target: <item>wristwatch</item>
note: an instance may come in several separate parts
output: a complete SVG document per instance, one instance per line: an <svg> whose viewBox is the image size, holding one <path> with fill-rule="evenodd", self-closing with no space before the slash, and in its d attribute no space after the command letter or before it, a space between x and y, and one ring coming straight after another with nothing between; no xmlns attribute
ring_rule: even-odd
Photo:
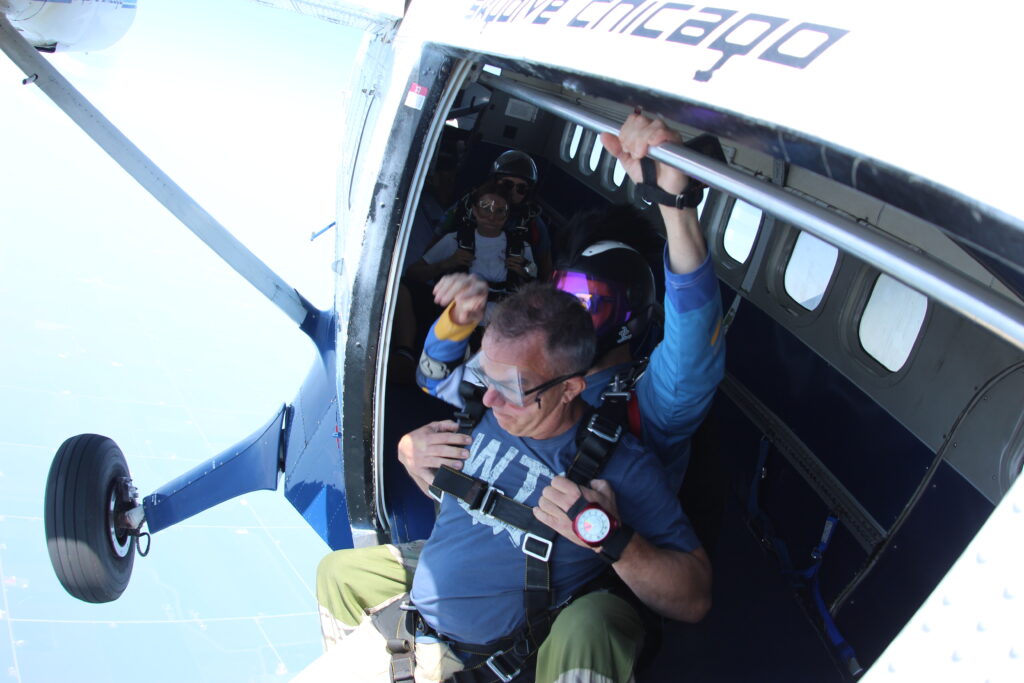
<svg viewBox="0 0 1024 683"><path fill-rule="evenodd" d="M662 189L656 182L656 174L654 162L648 157L641 158L642 182L636 185L640 199L649 205L655 203L677 209L690 208L696 208L703 199L705 185L691 178L686 187L681 193L673 195Z"/></svg>
<svg viewBox="0 0 1024 683"><path fill-rule="evenodd" d="M596 503L588 503L576 516L573 523L574 532L583 542L592 547L600 546L619 525L618 520L607 512L603 507Z"/></svg>
<svg viewBox="0 0 1024 683"><path fill-rule="evenodd" d="M622 524L613 516L597 503L589 503L575 516L573 523L573 529L578 538L591 547L601 547L599 554L604 560L610 564L617 561L634 533L632 528Z"/></svg>

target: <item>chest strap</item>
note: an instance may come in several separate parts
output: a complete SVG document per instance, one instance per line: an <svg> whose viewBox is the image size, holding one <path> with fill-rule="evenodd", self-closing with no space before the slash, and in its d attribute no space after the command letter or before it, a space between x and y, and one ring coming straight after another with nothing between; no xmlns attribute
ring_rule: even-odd
<svg viewBox="0 0 1024 683"><path fill-rule="evenodd" d="M537 609L545 610L552 606L550 591L549 562L557 532L540 522L534 517L532 508L506 496L503 492L480 479L470 476L443 465L436 473L433 484L436 488L465 502L470 510L478 511L523 531L524 537L520 548L526 557L524 605L528 613Z"/></svg>

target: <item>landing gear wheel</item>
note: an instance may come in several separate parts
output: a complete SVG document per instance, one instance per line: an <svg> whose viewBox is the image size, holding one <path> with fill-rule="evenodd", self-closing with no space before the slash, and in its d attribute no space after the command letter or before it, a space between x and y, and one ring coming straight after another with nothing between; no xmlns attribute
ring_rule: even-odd
<svg viewBox="0 0 1024 683"><path fill-rule="evenodd" d="M44 524L49 555L56 574L64 588L73 596L87 602L98 603L109 602L118 598L127 586L133 566L135 548L132 535L117 524L118 517L135 504L128 492L130 484L129 473L125 458L115 442L107 437L93 434L82 434L67 439L59 448L51 465L47 481L44 503Z"/></svg>

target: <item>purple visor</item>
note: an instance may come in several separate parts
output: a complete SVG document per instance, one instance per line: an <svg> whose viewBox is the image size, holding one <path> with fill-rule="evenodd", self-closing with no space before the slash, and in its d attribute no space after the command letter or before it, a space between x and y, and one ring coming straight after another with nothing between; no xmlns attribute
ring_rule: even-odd
<svg viewBox="0 0 1024 683"><path fill-rule="evenodd" d="M554 276L555 287L577 297L591 316L596 334L600 337L627 322L632 316L625 293L625 288L616 283L600 279L588 274L571 270L569 271L555 271Z"/></svg>

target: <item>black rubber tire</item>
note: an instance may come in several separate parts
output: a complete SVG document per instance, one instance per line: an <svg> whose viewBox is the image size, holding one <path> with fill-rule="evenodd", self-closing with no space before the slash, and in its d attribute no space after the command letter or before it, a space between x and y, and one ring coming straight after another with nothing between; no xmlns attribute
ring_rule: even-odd
<svg viewBox="0 0 1024 683"><path fill-rule="evenodd" d="M44 525L50 559L58 578L65 589L74 597L90 603L110 602L118 598L127 586L133 566L135 547L132 536L113 530L111 508L119 478L130 476L123 454L114 441L106 437L93 434L82 434L67 439L58 450L49 470L44 501ZM115 512L120 512L124 504L120 504Z"/></svg>

